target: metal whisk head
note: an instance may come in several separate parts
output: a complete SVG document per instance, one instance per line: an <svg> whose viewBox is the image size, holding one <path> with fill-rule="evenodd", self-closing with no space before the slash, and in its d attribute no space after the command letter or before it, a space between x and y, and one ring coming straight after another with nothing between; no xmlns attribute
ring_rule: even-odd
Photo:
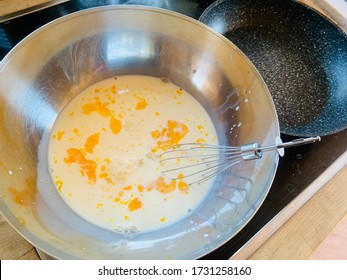
<svg viewBox="0 0 347 280"><path fill-rule="evenodd" d="M227 170L236 164L242 161L252 160L261 158L264 152L274 150L278 151L284 148L292 147L320 141L321 139L318 135L317 137L301 138L289 142L263 147L258 143L250 143L238 147L211 145L203 143L186 143L173 146L167 151L160 155L160 162L164 169L163 169L162 173L166 174L174 180L190 179L189 184L197 184L206 181Z"/></svg>

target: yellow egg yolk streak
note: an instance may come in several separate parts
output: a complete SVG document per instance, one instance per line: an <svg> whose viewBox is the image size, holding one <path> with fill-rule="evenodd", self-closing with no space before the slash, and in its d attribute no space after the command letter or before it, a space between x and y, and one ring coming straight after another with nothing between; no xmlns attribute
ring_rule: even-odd
<svg viewBox="0 0 347 280"><path fill-rule="evenodd" d="M164 151L165 151L170 147L178 144L186 135L189 131L188 127L183 123L178 122L173 120L168 120L167 125L167 127L160 130L155 130L151 132L152 137L157 140L157 145L151 151L156 152L160 149Z"/></svg>

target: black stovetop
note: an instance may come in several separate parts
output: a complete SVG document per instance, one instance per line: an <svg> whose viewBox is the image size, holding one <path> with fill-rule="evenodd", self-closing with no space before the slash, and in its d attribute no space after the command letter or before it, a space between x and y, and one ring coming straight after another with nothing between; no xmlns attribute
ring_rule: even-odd
<svg viewBox="0 0 347 280"><path fill-rule="evenodd" d="M284 157L281 158L275 178L269 193L264 202L253 218L239 233L223 246L208 254L202 259L228 259L241 248L274 217L316 179L328 167L341 155L346 151L347 145L347 129L333 135L322 137L322 141L318 143L292 148L287 150ZM132 4L149 5L174 10L197 19L201 14L213 1L186 1L188 0L164 1L157 0L149 1L111 1L93 0L79 1L74 0L38 11L0 23L0 60L21 40L31 32L52 20L70 13L92 7L110 4ZM285 135L281 135L283 141L292 140L292 137Z"/></svg>

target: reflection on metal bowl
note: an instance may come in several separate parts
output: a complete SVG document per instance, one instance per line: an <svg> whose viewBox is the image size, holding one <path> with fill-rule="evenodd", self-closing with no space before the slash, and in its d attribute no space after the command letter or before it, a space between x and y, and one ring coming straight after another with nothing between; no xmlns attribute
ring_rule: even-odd
<svg viewBox="0 0 347 280"><path fill-rule="evenodd" d="M44 196L37 186L38 147L44 133L50 130L60 111L73 97L92 84L115 75L136 74L167 78L193 95L206 109L215 125L221 143L235 145L256 141L263 145L271 144L279 135L278 120L272 99L260 75L246 57L229 41L197 21L177 13L151 8L120 6L111 6L87 10L69 15L52 22L36 31L23 40L1 61L0 68L0 146L2 152L0 166L0 210L13 227L37 248L56 258L67 259L189 259L198 258L212 251L226 242L245 226L261 205L270 187L277 167L278 157L276 152L267 153L261 160L241 164L218 177L211 191L203 203L186 218L175 224L161 230L140 234L122 234L97 227L76 216L62 201L58 193L51 190L51 196ZM62 206L57 209L56 203Z"/></svg>

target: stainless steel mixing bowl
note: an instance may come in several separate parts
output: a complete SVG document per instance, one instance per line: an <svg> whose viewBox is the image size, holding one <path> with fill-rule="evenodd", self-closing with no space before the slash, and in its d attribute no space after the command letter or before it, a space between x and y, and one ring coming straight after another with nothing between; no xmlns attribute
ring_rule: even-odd
<svg viewBox="0 0 347 280"><path fill-rule="evenodd" d="M189 259L201 257L228 241L248 222L260 206L270 188L279 159L276 152L266 154L261 160L243 163L224 173L216 179L212 190L204 202L190 216L165 229L143 234L132 233L122 234L96 227L79 217L65 204L52 186L49 176L45 180L37 171L50 174L44 158L38 163L38 147L44 143L41 138L49 132L60 111L74 96L93 83L116 75L131 74L140 74L166 78L188 91L206 108L215 124L221 143L235 145L256 141L263 145L272 144L279 135L278 119L271 97L260 75L244 54L226 39L196 20L176 13L158 9L130 6L108 6L75 13L56 20L37 30L22 41L0 62L0 210L10 224L31 243L53 257L65 259Z"/></svg>

